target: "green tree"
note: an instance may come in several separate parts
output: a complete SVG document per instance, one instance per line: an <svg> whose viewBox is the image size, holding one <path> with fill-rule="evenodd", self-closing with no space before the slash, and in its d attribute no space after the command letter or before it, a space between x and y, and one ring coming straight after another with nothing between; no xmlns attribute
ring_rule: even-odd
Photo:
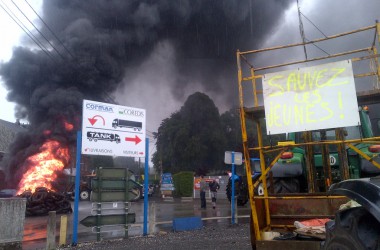
<svg viewBox="0 0 380 250"><path fill-rule="evenodd" d="M134 157L116 157L113 159L114 167L119 168L127 168L134 173L134 174L139 175L144 173L144 163L142 163L138 161L136 161Z"/></svg>
<svg viewBox="0 0 380 250"><path fill-rule="evenodd" d="M225 133L226 139L226 151L231 151L242 152L242 142L241 127L239 114L239 110L237 108L233 108L221 115L221 121L223 132Z"/></svg>
<svg viewBox="0 0 380 250"><path fill-rule="evenodd" d="M156 170L160 171L162 165L162 171L176 173L180 171L193 171L198 174L205 174L212 170L218 169L223 167L223 160L226 141L221 122L219 112L213 101L207 95L197 92L188 97L186 101L179 111L174 113L168 118L163 121L155 134L157 150L153 157L153 163Z"/></svg>
<svg viewBox="0 0 380 250"><path fill-rule="evenodd" d="M101 167L110 168L114 167L114 164L112 156L106 156L90 155L92 156L88 156L91 160L91 166L92 166L94 170L98 167Z"/></svg>
<svg viewBox="0 0 380 250"><path fill-rule="evenodd" d="M240 113L238 108L232 108L221 115L221 121L224 133L225 133L227 143L226 144L226 151L243 152L242 135L241 128ZM256 128L256 124L250 119L246 119L246 127L248 138L248 146L253 147L257 146L256 138L257 138ZM252 157L255 155L252 153Z"/></svg>

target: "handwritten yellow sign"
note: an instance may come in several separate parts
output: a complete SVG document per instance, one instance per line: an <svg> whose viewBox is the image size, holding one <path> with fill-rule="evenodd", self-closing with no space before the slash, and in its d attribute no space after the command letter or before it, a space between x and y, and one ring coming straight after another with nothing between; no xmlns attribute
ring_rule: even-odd
<svg viewBox="0 0 380 250"><path fill-rule="evenodd" d="M273 73L265 74L263 78L263 89L267 131L268 134L274 134L332 128L339 127L354 126L358 125L360 121L358 112L358 108L355 85L352 68L352 64L350 60L342 61L315 66Z"/></svg>

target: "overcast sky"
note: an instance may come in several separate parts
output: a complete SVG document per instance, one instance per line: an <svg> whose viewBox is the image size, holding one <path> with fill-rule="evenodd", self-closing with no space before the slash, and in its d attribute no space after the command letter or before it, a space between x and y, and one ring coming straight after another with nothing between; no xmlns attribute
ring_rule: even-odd
<svg viewBox="0 0 380 250"><path fill-rule="evenodd" d="M180 91L184 98L180 99L173 92L172 88L174 84L165 84L179 79L170 78L171 68L175 66L176 52L170 43L162 41L153 51L146 61L138 66L140 70L136 71L130 66L125 75L129 82L128 88L120 87L114 96L120 104L142 108L149 110L156 107L160 103L160 108L155 109L155 112L148 112L149 129L155 131L163 118L167 117L181 106L188 95L192 94L195 90L207 93L208 89L203 85L196 82L192 83L192 88L187 85ZM335 0L301 1L301 11L327 35L331 35L374 24L376 19L380 19L380 0ZM276 45L281 45L300 41L299 25L296 4L296 0L286 12L285 17L266 37L261 43L262 48ZM0 60L5 61L10 60L13 46L30 44L30 40L0 7L0 31L2 35L0 42ZM0 119L14 122L14 104L6 101L6 91L1 83L0 94ZM306 38L310 40L322 37L322 34L303 17ZM221 113L230 107L223 96L211 91L209 94L219 108ZM27 16L39 26L37 18L33 12L23 1L16 2ZM41 12L41 0L28 0L39 13ZM141 92L153 99L160 99L160 101L152 101L147 103L145 98L141 98ZM309 54L324 54L316 48L310 48ZM27 22L21 14L16 14L29 28L33 29ZM7 1L7 5L16 13L19 13L12 3ZM147 88L153 81L156 83L157 88ZM272 58L259 58L266 63L270 62ZM126 91L133 86L134 92ZM251 49L259 49L257 46ZM299 56L303 56L302 50ZM237 74L233 70L231 74ZM231 99L231 103L236 102Z"/></svg>
<svg viewBox="0 0 380 250"><path fill-rule="evenodd" d="M27 38L24 32L9 16L2 7L4 7L11 15L12 11L28 28L28 29L33 30L33 26L29 22L12 3L11 1L4 1L7 3L5 6L3 2L0 2L0 34L2 34L0 41L0 61L6 62L11 58L12 54L12 48L19 45L23 46ZM14 111L15 104L11 103L6 100L7 91L4 86L0 78L0 119L12 122L15 122ZM27 4L25 1L17 1L17 4L19 7L29 19L36 22L38 18L33 11ZM32 7L39 13L41 8L42 0L28 0Z"/></svg>

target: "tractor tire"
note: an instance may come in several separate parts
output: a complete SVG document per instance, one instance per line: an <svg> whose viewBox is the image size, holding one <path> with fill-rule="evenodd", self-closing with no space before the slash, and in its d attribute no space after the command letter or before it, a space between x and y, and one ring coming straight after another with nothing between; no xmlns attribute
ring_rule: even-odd
<svg viewBox="0 0 380 250"><path fill-rule="evenodd" d="M248 201L248 186L246 182L244 179L241 181L235 180L235 198L238 206L244 206ZM229 201L230 202L231 202L232 190L232 184L230 180L229 179L226 189L226 194Z"/></svg>
<svg viewBox="0 0 380 250"><path fill-rule="evenodd" d="M31 198L31 201L33 205L40 204L44 203L44 201L47 196L47 192L43 191L39 191L38 193L36 190L35 194L34 192Z"/></svg>
<svg viewBox="0 0 380 250"><path fill-rule="evenodd" d="M263 196L264 194L264 187L262 183L261 183L256 187L255 192L254 194L259 196Z"/></svg>
<svg viewBox="0 0 380 250"><path fill-rule="evenodd" d="M237 205L240 206L244 206L249 200L249 193L247 179L245 178L244 177L239 187L239 195L237 201Z"/></svg>
<svg viewBox="0 0 380 250"><path fill-rule="evenodd" d="M326 239L323 246L324 250L351 250L363 249L374 250L380 248L380 222L363 207L355 207L338 212L335 217L335 221L326 222Z"/></svg>
<svg viewBox="0 0 380 250"><path fill-rule="evenodd" d="M245 206L243 205L247 204L248 200L248 197L239 197L237 200L237 205L240 206Z"/></svg>
<svg viewBox="0 0 380 250"><path fill-rule="evenodd" d="M294 178L273 178L274 192L275 194L284 193L299 193L300 191L300 184L298 179Z"/></svg>
<svg viewBox="0 0 380 250"><path fill-rule="evenodd" d="M82 201L86 201L90 199L90 191L88 190L84 190L80 191L80 200Z"/></svg>
<svg viewBox="0 0 380 250"><path fill-rule="evenodd" d="M231 202L232 190L232 184L230 180L229 179L226 189L226 194L229 201L230 202ZM239 194L239 181L235 181L235 199Z"/></svg>
<svg viewBox="0 0 380 250"><path fill-rule="evenodd" d="M273 178L273 188L274 194L278 194L287 193L287 194L292 193L299 193L300 191L300 183L298 179L294 178ZM255 195L263 196L264 194L264 188L262 183L261 183L256 187L255 191ZM267 178L267 185L269 195L270 193L270 188L271 184L269 180L269 178Z"/></svg>

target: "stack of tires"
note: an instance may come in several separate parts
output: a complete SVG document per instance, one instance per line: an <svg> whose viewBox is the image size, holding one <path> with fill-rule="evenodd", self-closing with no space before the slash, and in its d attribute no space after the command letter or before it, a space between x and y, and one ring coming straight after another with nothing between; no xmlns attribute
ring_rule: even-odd
<svg viewBox="0 0 380 250"><path fill-rule="evenodd" d="M30 192L31 191L26 191L18 196L27 199L26 206L26 216L38 216L47 215L49 211L56 211L57 214L61 214L72 213L71 203L69 201L64 195L49 190L43 187L38 187L34 193Z"/></svg>

